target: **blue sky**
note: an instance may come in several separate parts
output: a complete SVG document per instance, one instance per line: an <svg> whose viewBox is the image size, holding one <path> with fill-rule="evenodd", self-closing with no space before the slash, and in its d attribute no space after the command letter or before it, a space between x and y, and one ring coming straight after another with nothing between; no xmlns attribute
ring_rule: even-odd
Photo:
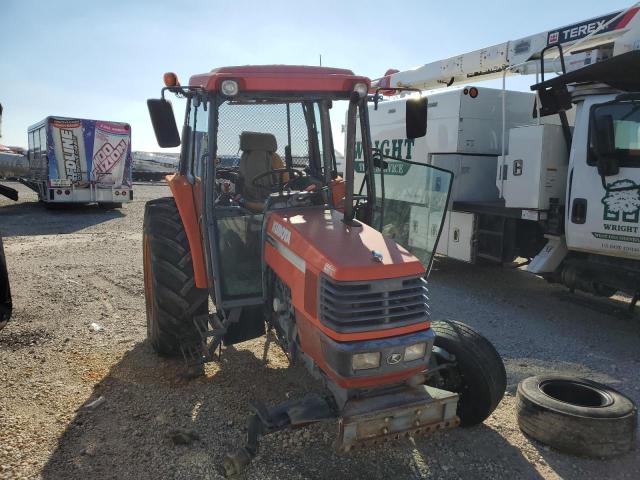
<svg viewBox="0 0 640 480"><path fill-rule="evenodd" d="M350 2L342 1L199 1L104 1L0 0L0 102L4 107L2 144L26 146L26 128L48 115L56 115L128 122L132 125L132 149L159 151L148 118L145 99L159 96L164 71L175 71L185 84L190 75L207 71L216 66L277 63L317 65L321 53L324 65L349 68L360 74L378 78L389 68L403 69L557 27L630 6L631 1L557 0L520 1L448 2L426 0ZM528 83L518 80L508 85L523 90ZM181 112L178 101L174 101L178 118Z"/></svg>

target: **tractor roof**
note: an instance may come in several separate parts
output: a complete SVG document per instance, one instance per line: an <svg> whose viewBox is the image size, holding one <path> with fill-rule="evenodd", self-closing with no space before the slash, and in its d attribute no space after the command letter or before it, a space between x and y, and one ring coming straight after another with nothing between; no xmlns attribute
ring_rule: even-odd
<svg viewBox="0 0 640 480"><path fill-rule="evenodd" d="M220 87L220 83L224 80L234 80L238 82L240 92L247 91L262 92L347 92L351 91L356 83L365 83L370 87L370 80L366 77L354 75L352 71L345 69L311 66L265 65L257 66L238 66L215 68L208 73L193 75L188 82L190 87L200 87L208 91L217 91Z"/></svg>

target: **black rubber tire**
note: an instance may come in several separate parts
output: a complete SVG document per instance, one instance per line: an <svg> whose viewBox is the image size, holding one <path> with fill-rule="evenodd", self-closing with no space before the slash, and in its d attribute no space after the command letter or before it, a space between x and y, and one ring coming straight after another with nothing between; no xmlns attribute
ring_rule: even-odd
<svg viewBox="0 0 640 480"><path fill-rule="evenodd" d="M637 428L637 410L632 401L611 387L581 378L557 375L541 375L527 378L519 383L517 391L517 418L520 429L529 436L558 450L582 456L599 457L611 457L625 453L634 448ZM605 400L604 406L595 406L600 400Z"/></svg>
<svg viewBox="0 0 640 480"><path fill-rule="evenodd" d="M9 320L12 313L12 300L9 279L5 255L3 245L2 237L0 234L0 330L2 330Z"/></svg>
<svg viewBox="0 0 640 480"><path fill-rule="evenodd" d="M208 290L195 287L193 264L188 240L174 198L161 198L147 202L145 208L143 234L143 244L145 292L147 319L147 335L152 346L157 353L169 356L178 356L181 352L180 345L194 345L203 340L194 322L194 317L208 313Z"/></svg>
<svg viewBox="0 0 640 480"><path fill-rule="evenodd" d="M458 403L457 413L461 421L461 426L466 427L473 426L483 422L495 409L503 397L506 387L506 371L501 357L492 344L484 337L474 329L463 323L455 321L434 321L431 326L436 334L435 345L451 354L455 355L456 359L458 372L462 379L462 386L456 390L460 397Z"/></svg>

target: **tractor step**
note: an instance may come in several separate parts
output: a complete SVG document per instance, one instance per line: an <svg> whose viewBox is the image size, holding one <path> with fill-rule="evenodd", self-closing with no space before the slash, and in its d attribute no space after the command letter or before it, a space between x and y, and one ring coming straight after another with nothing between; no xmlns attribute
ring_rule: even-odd
<svg viewBox="0 0 640 480"><path fill-rule="evenodd" d="M335 447L340 452L347 452L354 448L365 446L392 439L454 427L460 422L456 414L458 394L424 385L418 388L411 388L401 392L396 392L369 398L348 401L342 411L342 416L339 421L339 433Z"/></svg>
<svg viewBox="0 0 640 480"><path fill-rule="evenodd" d="M204 365L204 364L218 360L220 355L216 355L216 352L222 344L222 340L227 330L226 326L218 317L216 313L201 315L193 318L193 322L198 332L199 340L180 343L180 350L187 367L191 368Z"/></svg>

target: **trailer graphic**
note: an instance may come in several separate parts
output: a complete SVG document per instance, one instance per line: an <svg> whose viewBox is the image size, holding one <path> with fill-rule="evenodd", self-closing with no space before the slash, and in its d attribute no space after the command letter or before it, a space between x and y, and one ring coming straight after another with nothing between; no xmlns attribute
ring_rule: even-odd
<svg viewBox="0 0 640 480"><path fill-rule="evenodd" d="M58 117L48 117L28 129L28 173L20 178L21 182L37 192L40 200L47 203L96 203L105 207L119 207L122 203L131 201L133 196L131 170L132 157L131 148L131 127L125 123Z"/></svg>

